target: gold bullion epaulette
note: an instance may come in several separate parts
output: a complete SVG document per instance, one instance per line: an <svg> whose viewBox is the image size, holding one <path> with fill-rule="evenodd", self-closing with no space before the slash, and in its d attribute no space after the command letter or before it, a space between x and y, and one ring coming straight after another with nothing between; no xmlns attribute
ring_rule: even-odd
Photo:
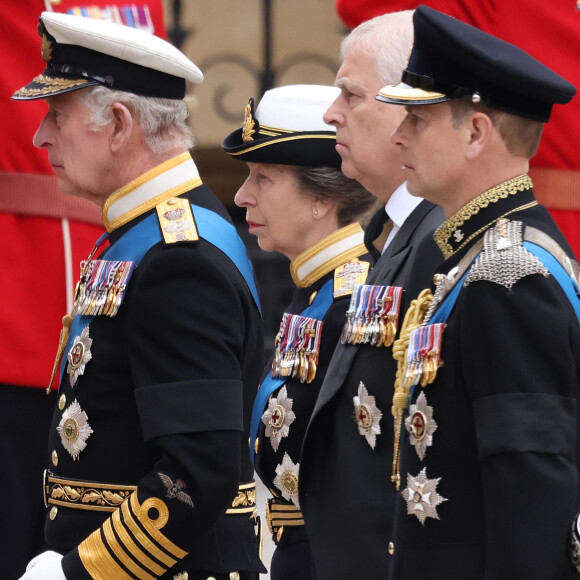
<svg viewBox="0 0 580 580"><path fill-rule="evenodd" d="M199 239L198 232L189 200L181 197L170 197L156 206L159 223L165 244L172 244L178 242L191 241L195 241Z"/></svg>

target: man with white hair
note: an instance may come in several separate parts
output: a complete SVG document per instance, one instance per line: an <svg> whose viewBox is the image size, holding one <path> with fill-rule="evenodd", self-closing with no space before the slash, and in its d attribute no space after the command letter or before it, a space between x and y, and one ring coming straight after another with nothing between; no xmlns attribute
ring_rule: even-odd
<svg viewBox="0 0 580 580"><path fill-rule="evenodd" d="M382 16L362 24L345 38L341 47L342 63L335 82L342 91L326 113L325 120L336 127L337 150L342 157L342 171L365 186L383 205L369 224L365 238L377 261L366 282L354 296L342 341L335 350L305 437L301 456L299 494L316 570L320 579L386 578L390 567L390 543L395 493L389 481L392 460L393 434L391 411L392 390L396 369L390 345L397 332L398 312L404 313L409 299L431 280L432 272L442 257L431 236L444 217L437 206L408 194L404 180L399 153L390 141L390 135L404 115L396 106L381 108L375 98L383 83L400 78L412 46L412 13L407 11ZM378 234L377 249L371 243ZM377 326L385 331L375 333Z"/></svg>
<svg viewBox="0 0 580 580"><path fill-rule="evenodd" d="M255 528L255 490L247 443L253 392L262 371L263 343L258 301L251 265L224 208L201 180L188 150L193 144L184 98L186 82L200 82L204 76L190 60L162 39L123 26L61 14L43 13L39 24L46 70L13 95L16 100L45 99L49 108L33 140L36 147L45 148L63 193L89 199L101 207L106 231L82 266L73 309L65 316L51 384L58 374L60 386L49 437L49 463L43 487L48 516L45 531L50 550L31 561L22 579L205 579L255 579L262 571Z"/></svg>

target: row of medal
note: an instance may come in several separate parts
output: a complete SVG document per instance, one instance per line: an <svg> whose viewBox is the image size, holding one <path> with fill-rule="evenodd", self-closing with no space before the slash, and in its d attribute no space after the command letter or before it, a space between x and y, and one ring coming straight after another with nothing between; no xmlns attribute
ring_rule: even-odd
<svg viewBox="0 0 580 580"><path fill-rule="evenodd" d="M284 313L281 321L279 330L275 340L275 351L272 364L271 377L276 378L297 378L303 383L310 383L314 379L317 369L323 321L312 318L288 313Z"/></svg>
<svg viewBox="0 0 580 580"><path fill-rule="evenodd" d="M347 319L341 335L341 344L369 344L376 347L391 346L396 335L403 288L394 286L359 285L354 287L349 307L346 314Z"/></svg>
<svg viewBox="0 0 580 580"><path fill-rule="evenodd" d="M409 338L409 343L406 356L406 371L403 381L403 385L407 388L419 384L424 387L432 383L436 376L438 368L441 366L441 346L443 333L446 325L443 323L434 323L421 326L411 331Z"/></svg>
<svg viewBox="0 0 580 580"><path fill-rule="evenodd" d="M80 280L75 291L75 302L73 315L101 316L112 317L116 315L123 299L125 291L134 268L134 263L130 261L100 260L93 260L83 264Z"/></svg>

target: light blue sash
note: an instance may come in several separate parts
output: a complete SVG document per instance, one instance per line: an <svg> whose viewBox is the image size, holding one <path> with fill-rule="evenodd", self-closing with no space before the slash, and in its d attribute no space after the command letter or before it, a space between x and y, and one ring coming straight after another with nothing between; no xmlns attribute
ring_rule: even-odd
<svg viewBox="0 0 580 580"><path fill-rule="evenodd" d="M244 278L258 309L261 311L259 298L254 278L252 265L247 255L245 247L234 226L217 214L207 209L191 204L199 236L216 247L229 257ZM122 235L117 241L104 252L102 259L132 261L135 268L144 256L153 246L161 241L162 236L157 215L152 214ZM94 316L76 315L72 324L62 360L60 371L60 382L62 380L69 350L75 337L93 320ZM99 241L108 235L104 234Z"/></svg>
<svg viewBox="0 0 580 580"><path fill-rule="evenodd" d="M255 460L255 441L257 437L260 420L266 406L268 399L272 393L287 381L289 377L279 378L272 378L269 373L264 379L261 384L254 402L251 418L250 429L250 455L253 464ZM333 302L333 280L329 280L323 286L317 294L311 305L304 310L300 315L320 320L322 320Z"/></svg>

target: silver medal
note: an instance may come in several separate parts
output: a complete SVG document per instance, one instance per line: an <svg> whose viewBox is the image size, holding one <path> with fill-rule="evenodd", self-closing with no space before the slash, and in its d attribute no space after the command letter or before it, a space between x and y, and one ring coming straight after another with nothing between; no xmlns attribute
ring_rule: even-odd
<svg viewBox="0 0 580 580"><path fill-rule="evenodd" d="M77 381L79 376L84 374L86 364L93 358L90 349L93 341L89 336L89 326L85 326L79 336L75 337L72 347L71 347L67 356L68 363L67 367L67 371L69 375L71 386L74 387Z"/></svg>
<svg viewBox="0 0 580 580"><path fill-rule="evenodd" d="M410 443L414 446L420 459L424 459L427 447L432 446L433 440L433 434L437 428L437 424L433 419L433 408L427 405L427 399L422 391L417 399L415 404L411 405L409 411L409 415L405 420L405 426L409 434Z"/></svg>

